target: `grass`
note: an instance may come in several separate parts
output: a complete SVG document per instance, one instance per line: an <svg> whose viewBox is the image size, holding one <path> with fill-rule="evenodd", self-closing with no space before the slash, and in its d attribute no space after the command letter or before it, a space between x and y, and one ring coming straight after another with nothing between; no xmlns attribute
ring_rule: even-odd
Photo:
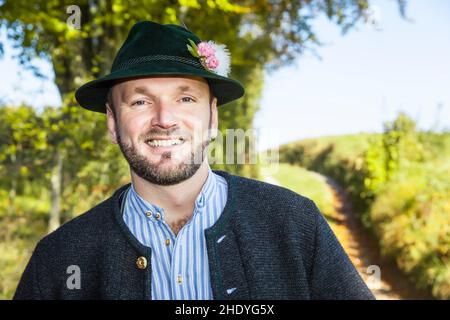
<svg viewBox="0 0 450 320"><path fill-rule="evenodd" d="M6 217L0 218L0 300L12 299L16 288L21 276L38 241L45 234L47 226L47 220L30 215L25 217Z"/></svg>
<svg viewBox="0 0 450 320"><path fill-rule="evenodd" d="M280 185L293 191L314 201L319 209L328 220L331 225L335 217L336 213L333 203L333 194L324 177L316 173L297 166L282 163L280 163L277 171L274 167L265 166L261 168L261 174L264 180L270 182L270 177L276 180Z"/></svg>

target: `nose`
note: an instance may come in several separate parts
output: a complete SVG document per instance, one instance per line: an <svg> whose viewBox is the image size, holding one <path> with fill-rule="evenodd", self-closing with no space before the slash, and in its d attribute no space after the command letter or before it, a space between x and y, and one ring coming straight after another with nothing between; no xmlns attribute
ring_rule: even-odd
<svg viewBox="0 0 450 320"><path fill-rule="evenodd" d="M151 121L151 125L154 126L158 126L164 128L169 128L177 125L177 119L175 113L174 115L174 110L173 106L169 103L167 102L159 101L154 109L154 113Z"/></svg>

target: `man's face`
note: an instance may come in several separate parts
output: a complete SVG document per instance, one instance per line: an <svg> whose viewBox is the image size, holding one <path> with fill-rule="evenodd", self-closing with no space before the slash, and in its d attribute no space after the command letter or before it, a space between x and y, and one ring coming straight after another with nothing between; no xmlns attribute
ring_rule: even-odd
<svg viewBox="0 0 450 320"><path fill-rule="evenodd" d="M111 93L111 105L107 104L107 124L113 142L118 143L132 170L140 177L152 183L163 185L169 185L176 184L189 178L196 172L204 160L210 139L215 137L217 128L217 101L215 97L211 102L207 81L200 77L165 76L163 77L151 77L129 80L113 85Z"/></svg>

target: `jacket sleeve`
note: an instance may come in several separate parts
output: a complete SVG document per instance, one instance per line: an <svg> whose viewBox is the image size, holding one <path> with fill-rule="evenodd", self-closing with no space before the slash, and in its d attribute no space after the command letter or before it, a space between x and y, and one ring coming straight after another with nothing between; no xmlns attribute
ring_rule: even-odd
<svg viewBox="0 0 450 320"><path fill-rule="evenodd" d="M315 204L311 201L316 222L315 239L314 253L310 280L311 288L311 299L325 299L330 300L335 299L342 300L347 299L354 300L358 299L367 300L375 299L373 295L360 276L339 242L320 211Z"/></svg>
<svg viewBox="0 0 450 320"><path fill-rule="evenodd" d="M40 241L36 247L22 275L15 293L13 299L14 300L34 300L51 299L50 295L42 289L42 283L50 283L50 274L42 261L42 253L43 247Z"/></svg>

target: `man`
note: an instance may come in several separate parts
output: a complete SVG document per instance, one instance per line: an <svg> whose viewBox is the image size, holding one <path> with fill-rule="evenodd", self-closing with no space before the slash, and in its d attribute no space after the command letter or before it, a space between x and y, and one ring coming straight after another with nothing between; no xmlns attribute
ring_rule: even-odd
<svg viewBox="0 0 450 320"><path fill-rule="evenodd" d="M131 183L120 188L108 199L82 215L65 224L39 242L21 279L15 295L15 299L369 299L373 298L314 203L310 200L287 189L218 171L211 171L205 153L208 144L217 134L218 120L217 107L244 95L242 84L228 77L229 54L223 45L202 41L187 29L174 25L163 25L151 22L140 22L133 27L116 57L109 75L85 84L75 94L82 108L107 113L107 125L113 143L117 143L130 166Z"/></svg>

